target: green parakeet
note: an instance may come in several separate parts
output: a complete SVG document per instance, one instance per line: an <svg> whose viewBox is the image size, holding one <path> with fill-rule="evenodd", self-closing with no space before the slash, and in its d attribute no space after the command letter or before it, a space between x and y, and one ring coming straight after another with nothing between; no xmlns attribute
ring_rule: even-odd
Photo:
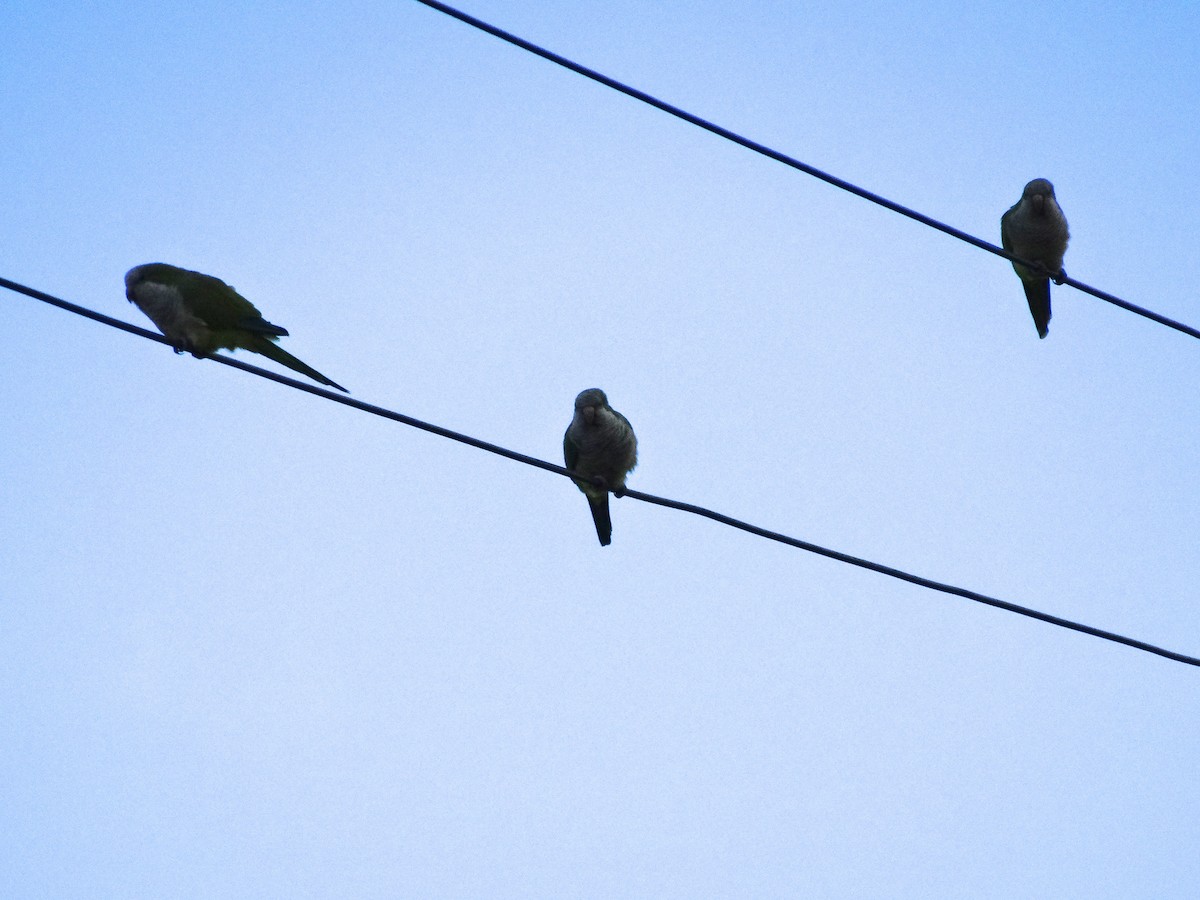
<svg viewBox="0 0 1200 900"><path fill-rule="evenodd" d="M317 382L348 393L345 389L278 346L275 342L289 331L265 320L257 308L232 287L218 278L163 263L148 263L131 268L125 275L126 297L145 313L179 352L187 351L198 357L223 349L243 348L263 355Z"/></svg>
<svg viewBox="0 0 1200 900"><path fill-rule="evenodd" d="M563 442L565 466L583 476L603 478L610 489L624 489L627 474L637 465L637 443L632 427L626 418L611 407L603 390L594 388L582 391L575 399L573 418L565 433ZM601 546L610 544L612 528L609 510L609 491L587 482L576 480L577 486L587 497Z"/></svg>
<svg viewBox="0 0 1200 900"><path fill-rule="evenodd" d="M1030 309L1040 338L1046 338L1051 314L1050 285L1046 272L1052 276L1061 276L1063 261L1069 238L1067 221L1056 199L1053 186L1048 180L1039 178L1029 182L1024 189L1021 199L1002 216L1001 223L1002 246L1006 250L1029 261L1042 263L1046 271L1038 271L1014 262L1013 267L1021 279Z"/></svg>

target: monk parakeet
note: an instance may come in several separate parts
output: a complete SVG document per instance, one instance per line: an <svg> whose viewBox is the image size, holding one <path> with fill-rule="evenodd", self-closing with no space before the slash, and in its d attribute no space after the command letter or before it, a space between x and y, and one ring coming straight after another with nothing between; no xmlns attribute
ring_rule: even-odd
<svg viewBox="0 0 1200 900"><path fill-rule="evenodd" d="M147 315L180 353L186 351L198 357L223 349L243 348L263 355L322 384L347 392L344 388L277 346L277 338L288 335L288 331L265 320L255 306L222 280L211 276L162 263L150 263L134 267L125 274L126 297Z"/></svg>
<svg viewBox="0 0 1200 900"><path fill-rule="evenodd" d="M1063 257L1069 240L1067 221L1056 199L1053 186L1048 180L1039 178L1029 182L1025 187L1021 199L1002 216L1001 223L1002 246L1007 251L1033 262L1039 262L1046 268L1043 272L1014 262L1013 266L1022 281L1028 304L1040 337L1046 338L1051 314L1049 277L1062 276Z"/></svg>
<svg viewBox="0 0 1200 900"><path fill-rule="evenodd" d="M622 490L627 476L637 463L637 441L631 426L627 419L609 405L606 395L602 390L594 388L582 391L575 399L573 418L565 433L563 442L565 466L583 476L601 476L610 489ZM576 480L577 487L587 496L601 546L610 544L612 528L609 510L609 491L588 482Z"/></svg>

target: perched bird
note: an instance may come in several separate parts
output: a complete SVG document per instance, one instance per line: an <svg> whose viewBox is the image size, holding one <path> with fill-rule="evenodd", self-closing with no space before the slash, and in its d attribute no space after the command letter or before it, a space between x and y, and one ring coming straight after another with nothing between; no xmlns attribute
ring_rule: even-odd
<svg viewBox="0 0 1200 900"><path fill-rule="evenodd" d="M1048 180L1040 178L1031 181L1025 186L1021 199L1001 217L1002 247L1012 254L1043 265L1045 270L1035 269L1013 262L1013 268L1021 278L1030 310L1041 339L1046 337L1051 316L1050 277L1063 278L1062 264L1069 238L1067 221L1056 199L1053 186Z"/></svg>
<svg viewBox="0 0 1200 900"><path fill-rule="evenodd" d="M199 358L221 349L243 348L263 355L320 383L348 393L344 388L282 349L275 342L289 331L265 320L255 306L222 280L211 276L163 263L150 263L133 267L125 275L126 297L149 317L180 354L186 350Z"/></svg>
<svg viewBox="0 0 1200 900"><path fill-rule="evenodd" d="M581 392L575 399L573 418L565 433L563 442L565 466L583 476L604 478L607 489L579 479L575 483L587 497L601 546L610 544L612 528L609 510L609 489L623 491L627 474L635 467L637 460L637 443L632 427L626 418L610 406L604 392L596 387Z"/></svg>

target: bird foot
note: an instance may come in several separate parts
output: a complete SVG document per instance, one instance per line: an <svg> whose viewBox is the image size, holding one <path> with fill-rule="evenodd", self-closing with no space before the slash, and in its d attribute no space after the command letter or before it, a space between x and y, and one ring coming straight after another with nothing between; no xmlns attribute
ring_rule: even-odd
<svg viewBox="0 0 1200 900"><path fill-rule="evenodd" d="M1066 277L1065 270L1061 269L1057 271L1052 270L1043 263L1037 261L1035 269L1037 276L1046 278L1052 280L1057 284L1061 285Z"/></svg>

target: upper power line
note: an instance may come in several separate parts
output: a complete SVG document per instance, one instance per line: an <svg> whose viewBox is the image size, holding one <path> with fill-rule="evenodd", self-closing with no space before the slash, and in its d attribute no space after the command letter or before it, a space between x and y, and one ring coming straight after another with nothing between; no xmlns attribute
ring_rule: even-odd
<svg viewBox="0 0 1200 900"><path fill-rule="evenodd" d="M1038 263L1015 255L987 241L828 173L788 155L737 133L513 34L436 0L415 0L420 3L567 69L629 96L689 123L869 201L1001 257L1034 268L1041 268ZM1072 287L1112 304L1196 338L1200 339L1200 330L1127 301L1062 274L1055 281Z"/></svg>
<svg viewBox="0 0 1200 900"><path fill-rule="evenodd" d="M1133 638L1015 604L967 589L940 582L769 530L702 507L626 488L614 493L655 505L667 507L703 517L758 536L932 590L956 596L1116 643L1200 668L1200 658L1170 650ZM224 356L209 353L205 358L367 413L404 424L556 474L605 486L602 480L589 479L565 467L375 405ZM169 346L174 346L163 336L1 277L0 286L84 317Z"/></svg>

